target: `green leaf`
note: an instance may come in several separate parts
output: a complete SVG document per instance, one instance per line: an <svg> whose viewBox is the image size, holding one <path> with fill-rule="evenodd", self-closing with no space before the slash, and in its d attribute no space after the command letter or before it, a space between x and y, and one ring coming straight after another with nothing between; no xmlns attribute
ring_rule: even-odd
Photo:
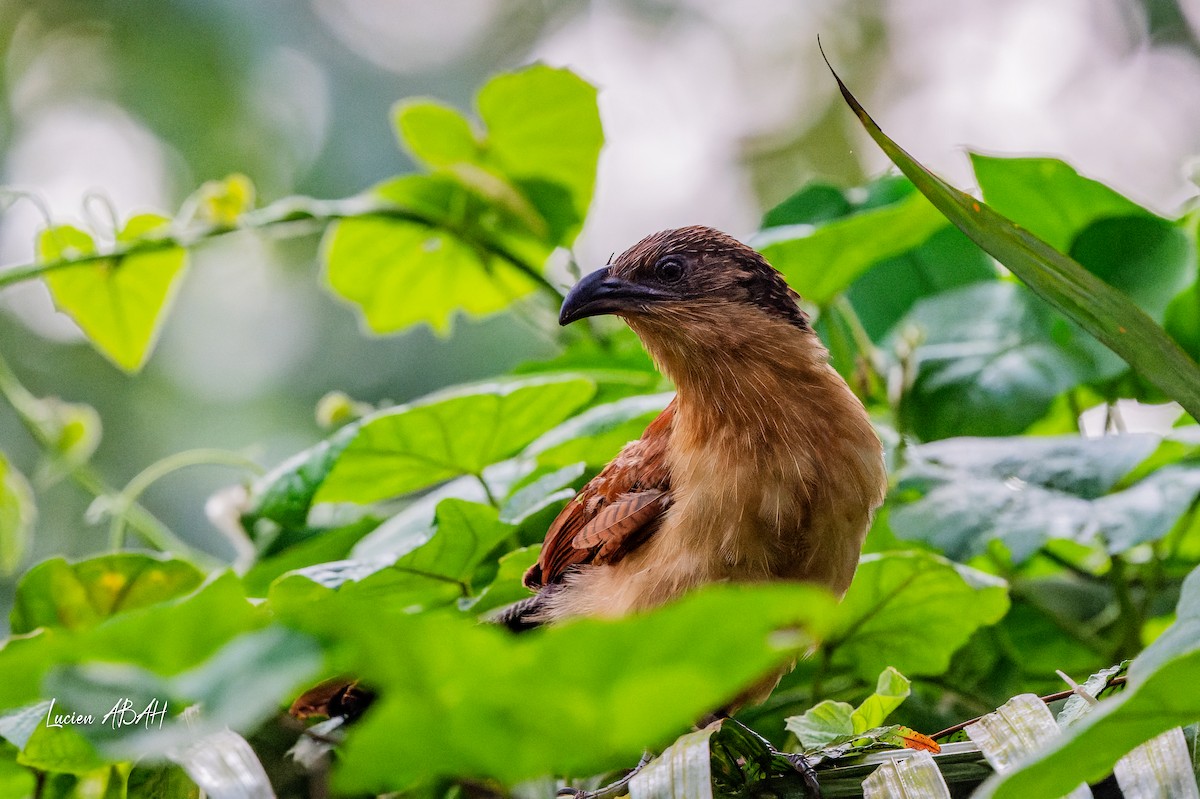
<svg viewBox="0 0 1200 799"><path fill-rule="evenodd" d="M1184 232L1174 225L1157 217L1137 216L1098 220L1082 230L1072 244L1069 255L1092 273L1127 295L1143 310L1157 321L1162 322L1168 306L1174 297L1195 279L1193 248Z"/></svg>
<svg viewBox="0 0 1200 799"><path fill-rule="evenodd" d="M1163 469L1119 492L1109 493L1118 482L1155 451L1160 439L1146 433L1087 439L1077 436L980 439L952 439L910 448L906 467L897 477L898 504L893 505L889 518L893 531L902 538L927 542L958 561L986 552L991 540L1002 541L1014 561L1021 564L1051 539L1069 539L1088 545L1099 535L1111 553L1124 551L1135 545L1163 537L1190 506L1200 488L1200 471L1181 467Z"/></svg>
<svg viewBox="0 0 1200 799"><path fill-rule="evenodd" d="M567 70L538 65L496 77L481 89L476 102L486 131L478 138L467 119L452 109L429 100L406 101L394 113L399 134L414 157L440 172L398 178L373 189L373 196L383 204L379 216L347 219L330 228L324 248L327 278L333 291L357 305L372 332L389 333L423 321L439 332L448 331L454 311L479 316L501 311L537 287L554 290L539 274L546 258L555 246L569 246L579 232L593 192L597 159L603 141L594 88Z"/></svg>
<svg viewBox="0 0 1200 799"><path fill-rule="evenodd" d="M0 717L0 736L19 749L24 748L27 743L37 729L45 724L48 714L52 715L54 702L50 701L43 701L8 712Z"/></svg>
<svg viewBox="0 0 1200 799"><path fill-rule="evenodd" d="M387 580L389 575L403 585L403 590L420 592L431 586L440 599L446 584L465 594L476 570L492 550L515 533L515 526L499 521L497 510L489 506L454 498L446 498L437 503L434 517L429 525L416 525L388 530L386 523L378 529L362 552L356 550L354 559L331 564L321 564L297 570L294 574L307 578L329 588L338 588L346 581L362 581L374 574L385 572L372 586ZM409 580L408 574L422 579Z"/></svg>
<svg viewBox="0 0 1200 799"><path fill-rule="evenodd" d="M290 458L255 481L250 488L246 509L241 516L241 524L265 558L318 533L309 524L309 515L315 495L344 448L355 437L362 421L343 426L330 437Z"/></svg>
<svg viewBox="0 0 1200 799"><path fill-rule="evenodd" d="M436 168L478 160L482 150L469 121L455 109L433 100L415 98L402 101L393 108L393 120L402 142L414 158L429 167Z"/></svg>
<svg viewBox="0 0 1200 799"><path fill-rule="evenodd" d="M482 317L502 310L534 289L535 283L526 275L450 233L422 223L383 218L346 219L329 230L325 247L326 277L333 292L357 305L372 333L392 333L424 321L439 333L447 333L455 311Z"/></svg>
<svg viewBox="0 0 1200 799"><path fill-rule="evenodd" d="M1177 608L1177 622L1131 663L1125 691L1104 701L1071 726L1051 745L1041 750L1018 768L987 780L976 796L989 798L1063 795L1080 782L1096 782L1109 774L1117 760L1138 745L1167 730L1194 722L1200 715L1200 698L1194 688L1200 681L1200 569L1196 569L1185 581Z"/></svg>
<svg viewBox="0 0 1200 799"><path fill-rule="evenodd" d="M117 553L70 563L62 558L55 558L41 563L25 574L17 587L11 618L12 633L23 634L40 627L61 627L73 630L89 629L110 616L185 595L199 586L204 580L204 574L189 562L137 553Z"/></svg>
<svg viewBox="0 0 1200 799"><path fill-rule="evenodd" d="M528 446L524 454L536 458L541 463L554 466L566 466L580 461L594 467L604 466L625 444L640 438L648 424L659 415L673 397L672 393L628 397L608 404L594 407L548 431Z"/></svg>
<svg viewBox="0 0 1200 799"><path fill-rule="evenodd" d="M833 664L850 669L863 680L870 680L890 666L910 675L939 674L947 669L951 657L979 627L1000 621L1010 607L1005 581L928 553L914 551L864 555L852 584L836 614L834 628L824 645Z"/></svg>
<svg viewBox="0 0 1200 799"><path fill-rule="evenodd" d="M137 765L130 772L127 783L127 799L201 799L200 790L180 767L173 765L156 767Z"/></svg>
<svg viewBox="0 0 1200 799"><path fill-rule="evenodd" d="M434 535L428 542L399 558L394 567L400 569L410 569L420 573L443 576L467 584L475 570L489 553L502 541L513 534L513 526L500 521L496 509L488 506L456 499L445 499L437 507Z"/></svg>
<svg viewBox="0 0 1200 799"><path fill-rule="evenodd" d="M854 733L861 733L873 728L880 727L890 714L901 705L911 692L911 682L901 673L890 666L879 675L874 693L865 699L854 711L851 717Z"/></svg>
<svg viewBox="0 0 1200 799"><path fill-rule="evenodd" d="M920 245L946 225L946 220L923 196L914 193L895 204L863 212L822 226L814 231L808 226L771 228L753 243L772 264L784 274L790 284L808 301L818 305L826 304L872 266L880 261L900 255Z"/></svg>
<svg viewBox="0 0 1200 799"><path fill-rule="evenodd" d="M357 543L379 526L379 519L368 518L346 525L326 529L312 528L312 537L288 547L269 557L260 557L241 578L249 596L265 596L272 582L285 573L322 563L339 560L348 557Z"/></svg>
<svg viewBox="0 0 1200 799"><path fill-rule="evenodd" d="M888 667L879 675L875 692L869 696L856 708L847 703L825 699L801 715L785 719L786 728L797 737L802 750L807 751L827 746L837 739L854 734L859 734L881 726L886 718L910 695L910 681L892 667Z"/></svg>
<svg viewBox="0 0 1200 799"><path fill-rule="evenodd" d="M456 580L437 575L423 574L409 569L392 567L387 561L348 560L304 568L282 576L272 584L268 593L268 607L280 618L297 626L303 626L305 615L320 607L328 615L366 612L364 603L371 604L371 614L400 613L406 615L450 605L465 596L464 586Z"/></svg>
<svg viewBox="0 0 1200 799"><path fill-rule="evenodd" d="M148 708L165 711L162 724L97 724L80 727L79 731L110 758L127 760L162 756L227 728L242 731L252 731L277 712L299 689L319 676L324 658L314 642L302 634L276 626L238 636L197 666L165 680L137 667L85 662L56 669L47 676L45 690L74 711L102 720L110 716L131 720ZM179 716L178 710L198 704L202 711L185 719Z"/></svg>
<svg viewBox="0 0 1200 799"><path fill-rule="evenodd" d="M854 732L853 714L855 709L849 703L831 700L823 700L799 716L793 716L786 719L786 729L795 735L802 749L807 750L819 748L838 738Z"/></svg>
<svg viewBox="0 0 1200 799"><path fill-rule="evenodd" d="M550 226L554 242L569 246L579 231L592 198L598 157L603 141L595 88L568 70L537 64L521 70L495 77L481 89L476 100L480 115L487 128L486 139L487 162L499 168L526 196Z"/></svg>
<svg viewBox="0 0 1200 799"><path fill-rule="evenodd" d="M37 777L31 769L22 766L9 757L1 757L0 762L0 795L17 799L31 799L36 796ZM130 799L151 799L148 797L130 797Z"/></svg>
<svg viewBox="0 0 1200 799"><path fill-rule="evenodd" d="M1155 322L1122 294L1049 245L984 204L937 178L885 135L835 74L841 93L873 139L931 202L968 236L1009 269L1043 299L1068 316L1132 366L1135 371L1169 397L1178 401L1193 418L1200 418L1200 369Z"/></svg>
<svg viewBox="0 0 1200 799"><path fill-rule="evenodd" d="M761 228L767 228L802 224L817 225L860 212L896 203L913 193L916 189L907 178L897 175L884 175L874 180L866 186L844 190L832 185L823 183L810 183L766 213Z"/></svg>
<svg viewBox="0 0 1200 799"><path fill-rule="evenodd" d="M190 668L208 657L235 636L263 625L264 614L249 604L235 575L227 573L215 578L190 595L129 610L101 622L93 627L76 630L57 628L45 629L29 637L11 639L0 652L0 672L8 676L0 685L0 708L10 708L29 704L41 698L40 687L44 675L54 666L91 660L130 663L161 675L170 675Z"/></svg>
<svg viewBox="0 0 1200 799"><path fill-rule="evenodd" d="M524 219L526 226L552 245L569 246L578 233L591 200L599 151L603 141L594 88L567 70L537 65L493 78L480 91L476 101L486 132L479 138L464 115L432 100L409 100L398 104L394 117L401 139L413 157L431 167L447 170L468 190Z"/></svg>
<svg viewBox="0 0 1200 799"><path fill-rule="evenodd" d="M969 157L984 198L991 208L1027 230L1061 252L1068 252L1077 234L1097 220L1114 217L1151 216L1150 212L1099 182L1079 175L1073 168L1056 158L1019 158L988 156L972 152Z"/></svg>
<svg viewBox="0 0 1200 799"><path fill-rule="evenodd" d="M513 455L545 431L563 421L592 397L596 384L570 375L526 379L479 386L434 396L418 402L378 412L367 418L338 458L315 496L318 502L374 502L417 490L466 474L480 475L485 467Z"/></svg>
<svg viewBox="0 0 1200 799"><path fill-rule="evenodd" d="M33 492L27 480L8 460L0 451L0 574L7 576L15 572L20 565L26 550L37 513Z"/></svg>
<svg viewBox="0 0 1200 799"><path fill-rule="evenodd" d="M822 183L809 183L765 214L761 225L763 229L790 225L803 224L817 225L849 215L853 209L852 205L841 189L833 185Z"/></svg>
<svg viewBox="0 0 1200 799"><path fill-rule="evenodd" d="M851 733L837 737L821 747L804 752L806 759L811 766L847 758L856 758L872 752L907 748L903 737L912 730L897 724L867 730L861 733ZM856 779L851 790L861 789Z"/></svg>
<svg viewBox="0 0 1200 799"><path fill-rule="evenodd" d="M1193 359L1200 359L1200 282L1197 282L1176 296L1168 305L1165 315L1165 328L1169 333Z"/></svg>
<svg viewBox="0 0 1200 799"><path fill-rule="evenodd" d="M508 524L518 525L538 512L556 503L571 499L576 494L572 486L586 471L586 463L578 462L542 474L514 491L500 508L500 520Z"/></svg>
<svg viewBox="0 0 1200 799"><path fill-rule="evenodd" d="M104 765L104 761L80 731L84 728L75 728L70 726L54 727L39 724L18 755L17 762L42 771L82 775L95 771Z"/></svg>
<svg viewBox="0 0 1200 799"><path fill-rule="evenodd" d="M664 744L700 717L800 653L823 627L832 608L829 596L811 587L788 585L740 586L720 585L701 590L670 606L617 621L581 620L521 637L458 615L414 615L365 595L350 603L319 601L295 607L293 624L339 643L345 658L335 666L356 674L379 690L380 699L348 736L334 783L339 791L364 792L406 788L437 775L492 776L509 783L547 773L588 774L634 761L646 746ZM395 740L409 742L397 751Z"/></svg>
<svg viewBox="0 0 1200 799"><path fill-rule="evenodd" d="M903 395L900 411L905 425L924 441L958 435L1012 435L1021 432L1044 415L1058 395L1102 373L1101 368L1079 344L1080 338L1063 318L1016 283L997 281L967 286L920 300L893 331L893 339L918 330L923 339L914 354L916 373L911 389Z"/></svg>
<svg viewBox="0 0 1200 799"><path fill-rule="evenodd" d="M149 355L186 263L186 251L180 247L164 246L119 257L107 258L46 272L45 279L57 307L74 319L98 351L126 372L139 372ZM74 227L58 226L42 231L38 243L38 257L43 264L93 254L96 246L88 234ZM170 221L165 218L146 214L132 217L117 237L118 245L128 245L162 229Z"/></svg>
<svg viewBox="0 0 1200 799"><path fill-rule="evenodd" d="M846 289L846 296L868 336L878 342L921 299L973 283L996 280L998 273L991 258L955 228L947 226L907 253L878 262Z"/></svg>
<svg viewBox="0 0 1200 799"><path fill-rule="evenodd" d="M389 565L398 557L429 541L434 533L437 506L446 499L462 499L474 502L486 502L486 496L479 481L472 477L453 480L414 499L396 514L386 520L370 533L362 538L351 550L351 558L357 560L383 561Z"/></svg>
<svg viewBox="0 0 1200 799"><path fill-rule="evenodd" d="M534 546L524 547L508 552L499 559L497 572L491 583L481 591L476 602L471 607L471 611L478 615L529 597L532 593L523 584L524 573L537 561L541 548L539 544Z"/></svg>

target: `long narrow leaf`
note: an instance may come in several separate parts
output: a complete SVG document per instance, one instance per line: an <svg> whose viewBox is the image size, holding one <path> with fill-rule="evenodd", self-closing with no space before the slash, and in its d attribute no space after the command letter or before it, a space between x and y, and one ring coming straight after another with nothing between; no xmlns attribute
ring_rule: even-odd
<svg viewBox="0 0 1200 799"><path fill-rule="evenodd" d="M1200 420L1200 368L1167 333L1123 294L1084 269L1081 265L971 196L955 188L930 172L884 134L830 66L844 98L874 141L930 201L964 233L1021 279L1038 295L1072 319L1130 364L1141 376L1181 404L1192 417Z"/></svg>

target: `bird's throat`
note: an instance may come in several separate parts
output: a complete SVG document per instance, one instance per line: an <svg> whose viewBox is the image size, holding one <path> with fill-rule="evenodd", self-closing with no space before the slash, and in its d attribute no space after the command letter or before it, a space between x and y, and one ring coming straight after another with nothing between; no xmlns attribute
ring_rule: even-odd
<svg viewBox="0 0 1200 799"><path fill-rule="evenodd" d="M702 441L722 442L754 449L794 440L798 435L849 419L866 420L865 411L843 380L827 363L827 352L816 335L809 330L782 323L765 324L755 319L752 323L714 326L702 333L689 334L658 328L636 330L661 370L677 385L679 419L675 427Z"/></svg>

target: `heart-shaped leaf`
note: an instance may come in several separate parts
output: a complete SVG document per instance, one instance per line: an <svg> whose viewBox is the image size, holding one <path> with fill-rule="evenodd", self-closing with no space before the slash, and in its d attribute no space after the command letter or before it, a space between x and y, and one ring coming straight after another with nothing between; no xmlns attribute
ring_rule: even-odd
<svg viewBox="0 0 1200 799"><path fill-rule="evenodd" d="M73 318L97 349L119 367L128 372L139 371L148 357L186 264L186 251L180 247L164 245L135 251L127 255L102 258L47 271L45 279L57 307ZM41 232L38 243L39 261L46 263L96 254L95 243L86 232L70 226L56 226ZM118 236L118 245L131 245L162 229L170 220L145 213L131 218Z"/></svg>

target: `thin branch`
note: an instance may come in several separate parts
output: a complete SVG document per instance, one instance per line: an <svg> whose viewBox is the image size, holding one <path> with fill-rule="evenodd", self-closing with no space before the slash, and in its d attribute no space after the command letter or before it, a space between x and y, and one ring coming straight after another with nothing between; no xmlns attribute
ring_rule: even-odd
<svg viewBox="0 0 1200 799"><path fill-rule="evenodd" d="M128 511L154 482L182 468L199 465L223 465L241 468L257 475L262 473L262 467L239 453L213 448L203 448L174 453L154 462L131 479L124 489L112 498L109 508L112 518L110 526L110 548L117 550L123 546Z"/></svg>
<svg viewBox="0 0 1200 799"><path fill-rule="evenodd" d="M958 732L981 720L983 715L952 726L931 735L930 737L936 740ZM1047 704L1064 699L1075 693L1075 689L1068 689L1038 698L1043 702ZM1122 675L1111 679L1105 687L1107 688L1125 683L1127 678Z"/></svg>
<svg viewBox="0 0 1200 799"><path fill-rule="evenodd" d="M502 260L522 272L534 282L542 292L560 302L564 294L544 276L540 269L500 243L492 240L480 241L463 227L415 210L363 197L352 197L340 200L320 200L309 198L289 198L243 215L237 226L209 225L186 231L172 230L160 236L149 236L127 244L119 244L106 252L84 253L54 261L16 266L0 271L0 289L70 267L180 247L192 250L214 240L239 232L282 229L287 236L287 226L307 222L323 226L339 220L375 218L402 220L453 233L468 241L475 242L490 254Z"/></svg>

